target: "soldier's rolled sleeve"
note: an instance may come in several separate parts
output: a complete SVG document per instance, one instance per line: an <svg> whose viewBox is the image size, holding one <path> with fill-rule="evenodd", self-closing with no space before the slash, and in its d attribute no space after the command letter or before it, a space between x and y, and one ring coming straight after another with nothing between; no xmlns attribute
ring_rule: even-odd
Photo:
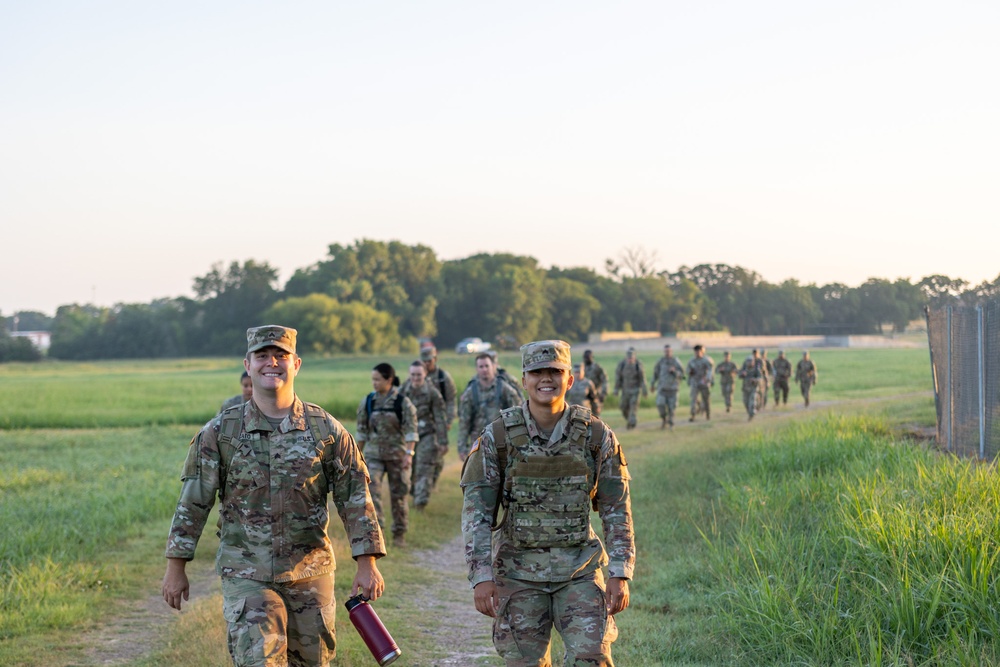
<svg viewBox="0 0 1000 667"><path fill-rule="evenodd" d="M494 509L499 499L500 480L498 471L496 449L492 436L492 429L487 428L476 442L466 461L461 481L464 497L462 519L462 527L466 560L469 570L468 576L472 589L479 583L493 580L492 553L492 525Z"/></svg>
<svg viewBox="0 0 1000 667"><path fill-rule="evenodd" d="M431 407L434 418L436 438L438 445L447 445L448 441L448 425L449 421L446 412L444 400L436 390L431 392L432 399L431 402Z"/></svg>
<svg viewBox="0 0 1000 667"><path fill-rule="evenodd" d="M369 478L368 471L359 447L349 432L341 428L334 430L335 439L333 445L334 477L329 483L335 505L349 539L353 558L363 555L385 556L385 549L383 537L369 490Z"/></svg>
<svg viewBox="0 0 1000 667"><path fill-rule="evenodd" d="M468 443L472 426L472 419L471 392L467 391L462 394L459 400L458 412L459 424L456 440L457 451L462 455L466 455L468 450Z"/></svg>
<svg viewBox="0 0 1000 667"><path fill-rule="evenodd" d="M219 489L219 478L220 458L217 442L219 420L213 420L204 427L190 443L182 474L182 488L171 525L165 554L167 558L193 559L196 548Z"/></svg>
<svg viewBox="0 0 1000 667"><path fill-rule="evenodd" d="M605 432L601 447L602 462L596 497L599 515L602 521L605 545L609 559L608 572L610 577L629 579L633 577L635 558L634 526L632 520L629 484L630 477L623 451L613 432L609 429Z"/></svg>
<svg viewBox="0 0 1000 667"><path fill-rule="evenodd" d="M361 401L357 410L356 417L357 428L355 438L358 445L363 446L367 439L369 426L368 422L367 403L367 397Z"/></svg>

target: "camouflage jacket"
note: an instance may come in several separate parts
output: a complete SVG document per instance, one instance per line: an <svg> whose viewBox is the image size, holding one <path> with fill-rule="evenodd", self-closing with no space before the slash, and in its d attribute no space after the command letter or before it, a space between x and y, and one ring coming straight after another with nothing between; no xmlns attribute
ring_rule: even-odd
<svg viewBox="0 0 1000 667"><path fill-rule="evenodd" d="M679 381L685 377L684 370L679 361L674 357L667 358L665 356L660 358L654 368L652 383L654 390L661 392L666 392L677 391L679 387Z"/></svg>
<svg viewBox="0 0 1000 667"><path fill-rule="evenodd" d="M523 401L522 395L510 384L497 378L490 387L483 389L478 380L474 379L462 394L459 403L459 428L457 436L457 449L460 455L466 456L473 442L487 424L491 423L499 414L501 409L521 405Z"/></svg>
<svg viewBox="0 0 1000 667"><path fill-rule="evenodd" d="M366 458L395 459L403 456L410 447L407 443L415 443L418 439L418 421L416 409L411 401L403 395L401 407L402 423L395 413L394 406L397 395L401 395L398 387L393 387L384 397L375 393L371 403L371 415L369 416L367 407L368 395L359 404L356 417L357 423L356 439Z"/></svg>
<svg viewBox="0 0 1000 667"><path fill-rule="evenodd" d="M220 413L232 407L241 406L244 402L243 398L242 393L225 400L219 411Z"/></svg>
<svg viewBox="0 0 1000 667"><path fill-rule="evenodd" d="M614 392L625 391L636 391L641 390L645 395L646 389L645 387L646 383L643 366L641 361L637 359L634 364L629 364L625 358L616 367Z"/></svg>
<svg viewBox="0 0 1000 667"><path fill-rule="evenodd" d="M599 399L598 394L593 382L586 378L582 379L576 378L572 387L567 392L565 396L566 402L571 405L581 405L591 410L595 410L595 404Z"/></svg>
<svg viewBox="0 0 1000 667"><path fill-rule="evenodd" d="M714 362L709 356L704 356L700 358L694 356L687 364L688 382L690 386L710 386L714 381Z"/></svg>
<svg viewBox="0 0 1000 667"><path fill-rule="evenodd" d="M417 418L418 436L422 438L428 435L434 435L436 444L446 445L448 441L448 422L443 398L436 388L426 380L419 389L415 387L408 381L403 384L401 391L413 404L416 410Z"/></svg>
<svg viewBox="0 0 1000 667"><path fill-rule="evenodd" d="M446 430L450 427L456 417L458 395L456 385L451 375L446 371L438 367L432 372L428 373L426 381L439 391L444 401L446 416Z"/></svg>
<svg viewBox="0 0 1000 667"><path fill-rule="evenodd" d="M720 382L724 385L732 384L739 369L735 363L731 361L722 361L715 369L715 373L720 377Z"/></svg>
<svg viewBox="0 0 1000 667"><path fill-rule="evenodd" d="M607 564L609 577L632 578L636 555L629 489L630 477L623 451L612 430L606 427L600 446L600 463L596 466L588 455L592 478L598 476L594 502L602 522L605 551L591 526L587 541L577 547L514 549L506 529L491 531L494 511L501 494L497 450L492 427L484 430L475 444L465 464L461 485L464 492L462 527L471 586L500 577L531 581L563 582L585 575ZM521 408L531 441L518 456L553 456L566 454L572 441L569 437L570 409L566 410L549 438L543 438L534 422L525 403ZM514 458L508 442L508 466Z"/></svg>
<svg viewBox="0 0 1000 667"><path fill-rule="evenodd" d="M808 382L815 383L817 376L817 370L814 362L810 359L803 359L798 362L795 373L795 380L801 382Z"/></svg>
<svg viewBox="0 0 1000 667"><path fill-rule="evenodd" d="M774 373L777 378L786 380L791 377L792 369L790 361L786 358L778 357L773 363L773 367Z"/></svg>
<svg viewBox="0 0 1000 667"><path fill-rule="evenodd" d="M183 485L169 534L165 557L191 560L217 494L220 501L220 543L216 563L219 575L274 582L288 582L332 572L336 566L327 530L329 516L327 492L331 494L350 541L352 555L385 556L383 538L369 492L367 466L354 440L338 421L316 407L325 420L330 436L318 443L307 421L305 406L297 397L291 411L275 431L252 399L239 408L233 408L209 421L191 442L182 475ZM219 437L225 416L238 425L236 438Z"/></svg>
<svg viewBox="0 0 1000 667"><path fill-rule="evenodd" d="M598 393L598 398L602 401L606 398L608 391L608 378L606 372L596 361L589 364L584 364L584 369L585 377L593 383Z"/></svg>
<svg viewBox="0 0 1000 667"><path fill-rule="evenodd" d="M738 374L743 380L743 388L746 389L757 386L762 380L764 375L763 366L759 359L756 360L749 356L745 361Z"/></svg>

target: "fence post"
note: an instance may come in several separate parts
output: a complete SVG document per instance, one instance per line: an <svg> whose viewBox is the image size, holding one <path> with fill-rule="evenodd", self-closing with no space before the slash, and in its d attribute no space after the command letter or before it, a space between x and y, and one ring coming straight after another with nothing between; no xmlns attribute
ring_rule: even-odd
<svg viewBox="0 0 1000 667"><path fill-rule="evenodd" d="M984 349L985 345L984 326L984 310L981 305L977 307L977 343L978 365L978 397L979 419L979 432L980 446L979 455L980 459L985 459L985 441L986 437L985 428L985 422L986 418L985 411L985 386Z"/></svg>

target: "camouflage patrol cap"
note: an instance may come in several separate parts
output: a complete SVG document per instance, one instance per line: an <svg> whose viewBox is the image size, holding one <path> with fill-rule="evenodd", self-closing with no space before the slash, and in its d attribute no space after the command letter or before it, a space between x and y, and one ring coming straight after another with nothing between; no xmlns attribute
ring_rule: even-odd
<svg viewBox="0 0 1000 667"><path fill-rule="evenodd" d="M437 358L437 348L433 345L429 345L421 348L420 353L420 358L424 361L428 361Z"/></svg>
<svg viewBox="0 0 1000 667"><path fill-rule="evenodd" d="M295 355L297 331L293 328L277 325L265 325L259 327L255 327L247 329L247 354L266 347L273 346Z"/></svg>
<svg viewBox="0 0 1000 667"><path fill-rule="evenodd" d="M570 345L563 340L547 340L528 343L521 347L522 361L522 371L526 372L546 368L552 368L570 371L572 367L571 362Z"/></svg>

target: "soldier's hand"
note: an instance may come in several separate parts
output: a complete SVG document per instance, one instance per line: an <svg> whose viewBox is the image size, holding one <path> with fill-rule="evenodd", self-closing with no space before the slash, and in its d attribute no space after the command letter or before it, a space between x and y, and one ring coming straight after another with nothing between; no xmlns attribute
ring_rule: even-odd
<svg viewBox="0 0 1000 667"><path fill-rule="evenodd" d="M628 580L621 578L615 577L609 579L606 589L606 602L608 614L612 616L624 610L628 607L630 599Z"/></svg>
<svg viewBox="0 0 1000 667"><path fill-rule="evenodd" d="M495 583L491 581L485 581L476 585L474 589L474 600L477 611L495 619L499 603L497 589Z"/></svg>
<svg viewBox="0 0 1000 667"><path fill-rule="evenodd" d="M187 601L189 597L189 581L185 571L186 561L179 558L169 558L165 575L163 581L161 591L164 599L170 607L180 610L182 605L182 600Z"/></svg>
<svg viewBox="0 0 1000 667"><path fill-rule="evenodd" d="M362 555L357 558L357 572L351 587L351 596L355 595L359 592L364 594L367 598L373 601L378 599L384 591L385 586L383 577L377 567L374 556L368 555Z"/></svg>

